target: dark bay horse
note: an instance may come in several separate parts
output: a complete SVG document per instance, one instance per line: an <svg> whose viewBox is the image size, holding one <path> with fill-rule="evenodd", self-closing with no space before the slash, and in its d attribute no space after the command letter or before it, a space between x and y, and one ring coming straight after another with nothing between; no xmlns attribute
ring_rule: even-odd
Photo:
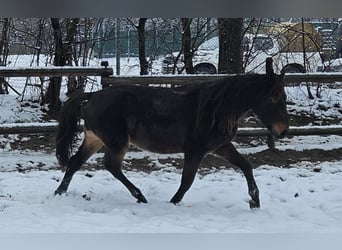
<svg viewBox="0 0 342 250"><path fill-rule="evenodd" d="M104 163L107 170L125 185L138 202L148 202L141 191L125 177L121 169L121 164L130 143L147 150L159 153L184 153L184 163L180 187L170 201L175 204L179 203L192 184L201 161L210 152L239 167L246 177L250 197L251 195L250 208L260 208L259 193L249 162L242 157L234 147L231 142L237 132L239 116L252 109L268 129L276 136L284 136L288 128L288 121L283 81L283 75L278 75L273 72L272 59L267 59L266 64L266 74L256 74L229 76L222 79L185 90L127 85L109 87L94 93L81 93L69 99L64 106L60 115L56 141L56 155L61 165L66 167L65 176L54 194L62 194L66 192L75 172L79 170L89 157L103 147L105 148ZM84 139L76 154L71 157L71 151L74 139L78 129L78 121L84 118Z"/></svg>

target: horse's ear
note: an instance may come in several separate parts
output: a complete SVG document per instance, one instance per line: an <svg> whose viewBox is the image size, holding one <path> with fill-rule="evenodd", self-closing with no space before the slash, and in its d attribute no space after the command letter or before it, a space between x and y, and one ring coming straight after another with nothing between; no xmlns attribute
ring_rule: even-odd
<svg viewBox="0 0 342 250"><path fill-rule="evenodd" d="M281 78L276 77L274 73L273 66L273 61L272 57L268 57L267 59L266 57L266 74L269 78L270 85L271 91L271 98L274 103L278 102L278 101L282 95L284 90L282 81L283 77L283 74L278 76Z"/></svg>
<svg viewBox="0 0 342 250"><path fill-rule="evenodd" d="M272 57L268 57L267 59L266 57L266 74L270 76L273 76L274 73L273 68L273 61Z"/></svg>
<svg viewBox="0 0 342 250"><path fill-rule="evenodd" d="M271 88L271 98L274 103L278 102L278 101L283 94L284 92L284 85L283 78L284 74L280 74L282 75L278 75L274 78L272 87Z"/></svg>

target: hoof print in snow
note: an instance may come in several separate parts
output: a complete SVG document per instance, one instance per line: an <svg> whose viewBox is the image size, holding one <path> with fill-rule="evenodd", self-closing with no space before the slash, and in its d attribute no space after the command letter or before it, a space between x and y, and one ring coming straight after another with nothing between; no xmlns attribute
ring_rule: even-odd
<svg viewBox="0 0 342 250"><path fill-rule="evenodd" d="M91 197L86 194L83 194L82 197L83 198L87 201L90 201L91 199Z"/></svg>
<svg viewBox="0 0 342 250"><path fill-rule="evenodd" d="M319 167L317 167L312 170L317 173L321 172L322 169Z"/></svg>
<svg viewBox="0 0 342 250"><path fill-rule="evenodd" d="M85 176L89 178L92 178L94 176L92 174L86 173Z"/></svg>
<svg viewBox="0 0 342 250"><path fill-rule="evenodd" d="M52 181L53 180L57 182L60 182L60 179L57 177L52 177Z"/></svg>

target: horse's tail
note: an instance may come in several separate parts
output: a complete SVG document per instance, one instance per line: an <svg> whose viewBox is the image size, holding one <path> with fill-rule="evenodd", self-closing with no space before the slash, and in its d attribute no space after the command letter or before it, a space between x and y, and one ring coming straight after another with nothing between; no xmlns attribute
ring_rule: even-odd
<svg viewBox="0 0 342 250"><path fill-rule="evenodd" d="M61 166L66 166L70 158L72 151L73 143L79 129L78 128L79 122L81 118L81 109L83 101L90 99L92 93L81 93L73 96L66 102L61 111L59 115L58 122L56 137L56 156L58 161Z"/></svg>

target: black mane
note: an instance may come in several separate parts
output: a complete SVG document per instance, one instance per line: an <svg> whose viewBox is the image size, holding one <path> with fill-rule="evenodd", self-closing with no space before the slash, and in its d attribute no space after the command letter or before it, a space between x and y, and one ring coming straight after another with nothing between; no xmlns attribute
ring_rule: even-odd
<svg viewBox="0 0 342 250"><path fill-rule="evenodd" d="M253 103L253 95L256 94L255 89L267 88L267 76L256 74L250 74L248 75L241 75L229 76L220 80L203 86L198 89L199 93L198 98L197 125L202 123L207 120L206 124L210 126L210 128L217 128L223 131L228 131L234 128L239 116L249 108Z"/></svg>

